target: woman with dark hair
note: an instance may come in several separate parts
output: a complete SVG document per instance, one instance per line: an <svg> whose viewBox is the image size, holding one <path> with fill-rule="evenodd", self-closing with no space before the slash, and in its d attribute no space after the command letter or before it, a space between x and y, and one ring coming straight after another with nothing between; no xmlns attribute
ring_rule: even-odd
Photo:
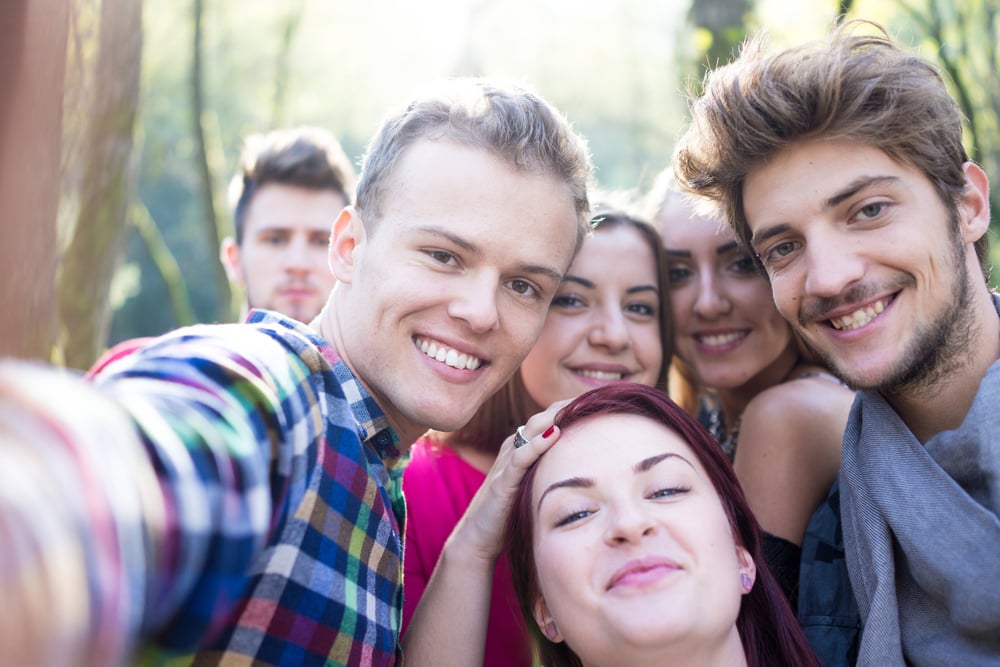
<svg viewBox="0 0 1000 667"><path fill-rule="evenodd" d="M541 664L547 667L619 665L703 665L796 666L817 664L775 579L763 564L761 533L726 457L706 429L658 390L630 383L595 389L570 402L554 419L560 437L526 472L509 515L507 553L520 605L538 642Z"/></svg>

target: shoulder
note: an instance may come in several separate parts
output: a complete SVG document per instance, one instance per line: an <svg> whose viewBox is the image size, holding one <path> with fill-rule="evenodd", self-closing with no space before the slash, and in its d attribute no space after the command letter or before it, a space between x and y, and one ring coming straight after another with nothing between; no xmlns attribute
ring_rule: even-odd
<svg viewBox="0 0 1000 667"><path fill-rule="evenodd" d="M792 437L811 437L833 431L838 441L842 435L854 398L854 392L829 377L813 375L792 379L763 391L753 398L744 410L741 431L741 446L744 433L765 432L772 436L782 434Z"/></svg>

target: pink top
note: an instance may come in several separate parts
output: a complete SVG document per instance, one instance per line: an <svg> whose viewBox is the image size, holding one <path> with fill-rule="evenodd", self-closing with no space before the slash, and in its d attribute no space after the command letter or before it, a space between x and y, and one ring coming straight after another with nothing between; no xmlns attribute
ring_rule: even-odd
<svg viewBox="0 0 1000 667"><path fill-rule="evenodd" d="M404 471L402 484L406 505L404 553L404 588L403 631L405 631L442 551L446 540L485 479L485 475L445 445L423 438L411 448L411 460ZM532 666L530 640L511 583L506 557L501 555L494 575L485 652L484 667L528 667Z"/></svg>

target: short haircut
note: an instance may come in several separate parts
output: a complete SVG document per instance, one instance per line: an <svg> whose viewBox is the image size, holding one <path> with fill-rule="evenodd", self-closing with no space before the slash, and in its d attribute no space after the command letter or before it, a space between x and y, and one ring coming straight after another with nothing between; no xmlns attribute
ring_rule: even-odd
<svg viewBox="0 0 1000 667"><path fill-rule="evenodd" d="M686 189L714 200L743 243L750 247L751 236L743 205L743 184L748 172L794 142L822 139L850 140L877 147L899 163L913 167L925 174L955 219L958 199L965 190L964 163L969 160L962 142L962 115L937 68L927 60L908 54L894 44L880 25L859 20L842 23L823 40L767 54L765 37L759 36L748 41L735 61L706 74L702 94L690 104L691 123L673 158L679 183ZM976 241L977 255L985 277L988 266L988 234ZM864 34L859 28L874 29L875 34Z"/></svg>
<svg viewBox="0 0 1000 667"><path fill-rule="evenodd" d="M746 549L756 565L757 575L754 586L742 599L735 623L750 667L792 666L803 667L817 663L777 582L767 566L763 551L761 529L752 513L733 470L721 449L706 429L659 390L635 383L617 383L589 391L565 406L556 416L555 424L565 432L584 419L612 415L636 415L661 424L673 431L688 444L711 482L726 515L736 544ZM528 470L517 493L507 526L507 554L512 579L524 618L536 642L542 663L548 667L574 667L582 663L566 643L552 643L543 635L535 622L532 612L540 591L534 559L534 518L531 489L538 465L538 460Z"/></svg>
<svg viewBox="0 0 1000 667"><path fill-rule="evenodd" d="M384 121L369 145L362 163L357 194L357 206L367 227L382 215L381 207L390 174L407 147L423 138L446 141L486 150L517 170L553 176L565 182L574 200L579 222L578 246L587 229L589 207L587 189L592 172L591 159L585 142L558 111L538 96L520 87L480 78L458 78L442 82L430 88L400 111L390 114Z"/></svg>
<svg viewBox="0 0 1000 667"><path fill-rule="evenodd" d="M236 243L242 244L247 211L257 191L266 184L273 183L315 190L330 190L341 196L347 205L352 203L356 177L353 166L333 134L324 129L316 127L298 127L251 135L245 139L239 172L233 179L229 192L234 221Z"/></svg>

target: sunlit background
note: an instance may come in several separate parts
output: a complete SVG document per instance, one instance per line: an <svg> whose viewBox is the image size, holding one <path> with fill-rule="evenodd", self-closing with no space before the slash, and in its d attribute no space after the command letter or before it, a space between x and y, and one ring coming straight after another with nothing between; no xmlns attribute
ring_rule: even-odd
<svg viewBox="0 0 1000 667"><path fill-rule="evenodd" d="M128 337L157 334L183 323L232 318L232 296L217 263L217 240L231 225L225 201L226 184L235 170L243 136L277 127L307 124L329 127L356 162L383 115L432 79L456 75L491 75L522 81L555 104L590 141L600 187L641 192L669 162L674 142L685 124L685 90L699 83L706 64L728 61L746 35L765 29L779 45L822 35L845 7L849 17L878 20L905 46L939 62L961 84L956 88L970 118L970 150L994 174L1000 147L995 111L1000 107L995 26L987 17L1000 13L1000 0L697 0L563 0L143 0L136 55L118 54L139 61L137 108L129 162L128 201L119 243L95 261L112 266L110 301L90 309L97 333L69 363L81 365L109 344ZM81 213L84 164L93 147L83 140L94 119L91 108L103 89L95 73L101 49L126 48L125 40L110 45L103 27L109 12L140 0L73 0L65 88L62 194L59 213L61 248L68 249L75 232L96 223ZM78 335L71 318L62 312L63 338Z"/></svg>

